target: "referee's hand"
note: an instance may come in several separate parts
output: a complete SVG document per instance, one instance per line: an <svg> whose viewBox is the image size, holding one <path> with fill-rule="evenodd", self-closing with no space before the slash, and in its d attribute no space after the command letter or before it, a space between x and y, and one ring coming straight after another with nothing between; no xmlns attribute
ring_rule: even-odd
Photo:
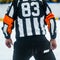
<svg viewBox="0 0 60 60"><path fill-rule="evenodd" d="M5 43L8 48L11 48L11 44L12 46L13 44L11 39L6 39Z"/></svg>
<svg viewBox="0 0 60 60"><path fill-rule="evenodd" d="M51 39L50 42L50 47L52 50L56 49L57 45L56 40L55 39Z"/></svg>

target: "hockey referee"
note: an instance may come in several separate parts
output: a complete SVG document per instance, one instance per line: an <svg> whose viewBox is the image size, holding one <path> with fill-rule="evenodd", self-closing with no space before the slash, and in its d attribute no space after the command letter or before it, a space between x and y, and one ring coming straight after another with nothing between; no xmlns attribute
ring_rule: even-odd
<svg viewBox="0 0 60 60"><path fill-rule="evenodd" d="M50 8L47 3L43 0L14 0L9 7L6 14L5 13L3 24L2 30L4 35L6 39L6 40L5 42L7 47L10 48L11 48L12 42L11 36L12 30L15 26L16 37L16 41L14 43L14 49L13 56L13 60L30 60L28 59L32 56L34 56L36 60L56 60L54 53L51 51L54 50L57 46L55 38L56 40L56 23L55 18ZM46 28L48 28L50 35L51 39L49 42L45 36L46 34L46 30L45 26L47 25L48 27Z"/></svg>

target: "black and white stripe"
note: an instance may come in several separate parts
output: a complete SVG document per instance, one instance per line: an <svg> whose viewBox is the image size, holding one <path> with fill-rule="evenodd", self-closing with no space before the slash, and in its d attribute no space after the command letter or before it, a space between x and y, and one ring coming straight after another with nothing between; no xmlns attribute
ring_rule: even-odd
<svg viewBox="0 0 60 60"><path fill-rule="evenodd" d="M36 35L45 35L45 29L43 21L44 22L43 18L44 20L44 17L40 18L42 19L34 17L33 19L28 18L22 19L18 17L18 21L17 19L18 23L19 29L18 27L19 31L20 32L16 33L17 35L19 33L21 35L19 37L29 36ZM17 27L16 26L16 28L17 28ZM16 31L17 31L17 30L16 29Z"/></svg>

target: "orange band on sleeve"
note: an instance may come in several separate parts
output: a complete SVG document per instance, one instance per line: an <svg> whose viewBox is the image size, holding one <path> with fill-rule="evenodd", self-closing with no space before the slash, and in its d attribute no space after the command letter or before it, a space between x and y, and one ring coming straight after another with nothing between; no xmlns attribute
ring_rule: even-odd
<svg viewBox="0 0 60 60"><path fill-rule="evenodd" d="M46 24L48 25L48 29L50 30L50 19L54 18L54 15L51 13L47 15L45 19Z"/></svg>
<svg viewBox="0 0 60 60"><path fill-rule="evenodd" d="M12 31L12 25L13 27L12 23L14 22L13 18L9 17L10 16L5 15L3 22L8 25L7 31L10 35Z"/></svg>

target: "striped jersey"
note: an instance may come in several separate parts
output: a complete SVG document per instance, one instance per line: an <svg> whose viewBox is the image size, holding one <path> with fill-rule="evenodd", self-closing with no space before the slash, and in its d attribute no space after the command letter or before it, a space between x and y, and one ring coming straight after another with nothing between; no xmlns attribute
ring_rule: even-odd
<svg viewBox="0 0 60 60"><path fill-rule="evenodd" d="M3 27L2 29L5 36L5 38L10 38L11 33L13 28L13 26L15 26L16 36L16 38L21 37L31 36L38 35L45 35L46 33L45 25L48 25L49 33L50 31L51 38L54 38L52 39L56 38L56 24L55 20L54 15L53 15L51 10L47 3L40 0L16 0L12 2L12 3L9 7L6 14L5 13L4 20L3 24L4 22Z"/></svg>

